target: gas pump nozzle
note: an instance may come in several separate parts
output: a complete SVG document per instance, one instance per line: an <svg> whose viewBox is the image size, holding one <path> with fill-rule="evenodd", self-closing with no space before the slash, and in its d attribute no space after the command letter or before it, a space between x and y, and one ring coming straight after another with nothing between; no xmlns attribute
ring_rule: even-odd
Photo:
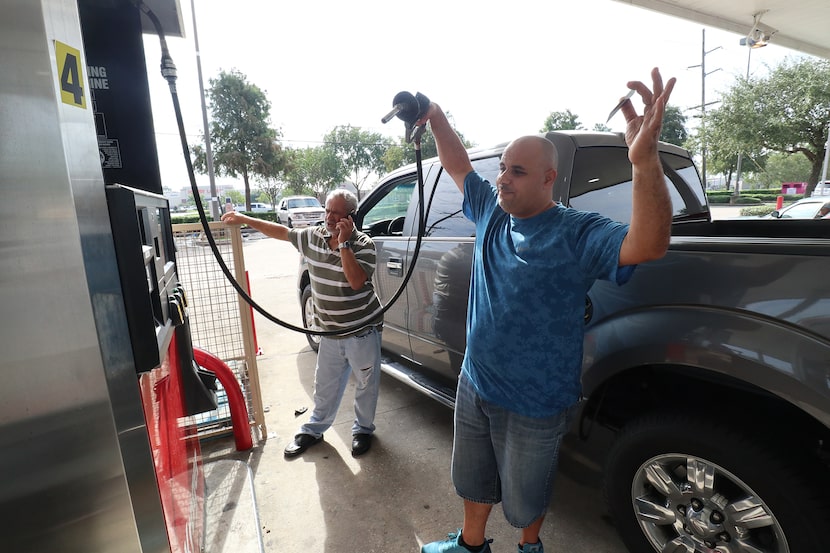
<svg viewBox="0 0 830 553"><path fill-rule="evenodd" d="M416 127L415 124L425 114L429 107L430 103L429 99L423 94L419 92L415 95L403 90L397 94L393 99L393 109L385 116L381 120L382 123L386 123L396 116L405 122L405 138L406 142L411 142L415 140L416 144L420 144L420 139L426 127L422 125Z"/></svg>

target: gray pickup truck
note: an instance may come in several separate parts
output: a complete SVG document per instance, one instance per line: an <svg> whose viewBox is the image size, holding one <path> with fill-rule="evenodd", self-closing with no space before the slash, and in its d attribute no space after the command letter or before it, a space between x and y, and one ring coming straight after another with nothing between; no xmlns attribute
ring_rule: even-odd
<svg viewBox="0 0 830 553"><path fill-rule="evenodd" d="M685 150L663 143L660 154L673 205L672 245L663 259L641 265L625 286L598 281L586 297L582 409L577 434L587 439L587 429L601 427L615 433L604 467L604 493L618 531L631 552L816 553L830 550L830 471L830 222L802 220L712 220L696 167ZM451 407L465 344L465 324L474 228L461 212L462 196L436 158L423 162L426 219L422 243L413 273L404 292L386 314L383 336L384 371ZM627 223L631 213L631 170L622 136L608 133L553 132L546 135L559 147L560 165L553 198L558 202ZM419 228L419 201L414 165L390 173L361 203L355 223L374 238L377 249L376 290L384 304L397 292L411 264ZM494 183L503 146L470 151L475 169ZM301 266L297 287L306 326L314 326L308 275Z"/></svg>

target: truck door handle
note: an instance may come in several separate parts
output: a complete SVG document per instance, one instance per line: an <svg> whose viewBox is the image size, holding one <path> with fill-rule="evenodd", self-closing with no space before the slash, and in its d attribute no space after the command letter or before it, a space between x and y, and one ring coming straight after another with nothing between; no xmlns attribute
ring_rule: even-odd
<svg viewBox="0 0 830 553"><path fill-rule="evenodd" d="M403 266L402 259L398 258L391 258L386 262L388 272L390 275L397 276L403 276Z"/></svg>

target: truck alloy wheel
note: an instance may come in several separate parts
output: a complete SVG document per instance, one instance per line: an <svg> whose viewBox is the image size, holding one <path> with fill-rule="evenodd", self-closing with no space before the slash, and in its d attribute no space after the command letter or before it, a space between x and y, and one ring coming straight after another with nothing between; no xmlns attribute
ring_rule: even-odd
<svg viewBox="0 0 830 553"><path fill-rule="evenodd" d="M715 420L679 414L646 417L626 425L608 455L604 489L607 503L621 537L630 550L637 553L670 551L681 553L711 552L804 553L825 549L828 506L813 478L822 472L819 463L813 465L807 460L794 467L793 458L799 456L791 450L786 456L783 444L771 444Z"/></svg>
<svg viewBox="0 0 830 553"><path fill-rule="evenodd" d="M313 321L314 313L312 294L310 285L306 285L303 289L302 297L301 298L303 327L309 329L313 329L320 330L319 326L309 324L309 321ZM318 335L307 334L306 336L310 347L315 351L318 351L321 337Z"/></svg>

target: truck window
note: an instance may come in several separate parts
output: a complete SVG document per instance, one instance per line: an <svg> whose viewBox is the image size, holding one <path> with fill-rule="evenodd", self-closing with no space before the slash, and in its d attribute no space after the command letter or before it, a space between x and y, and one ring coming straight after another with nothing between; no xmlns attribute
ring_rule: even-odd
<svg viewBox="0 0 830 553"><path fill-rule="evenodd" d="M475 224L465 217L462 211L463 195L447 172L442 171L430 200L425 236L434 237L475 237ZM498 164L500 158L498 156L473 161L473 168L487 180L493 183L498 175Z"/></svg>
<svg viewBox="0 0 830 553"><path fill-rule="evenodd" d="M631 166L627 156L627 150L623 148L598 147L581 149L576 152L571 179L569 205L580 210L597 212L618 222L630 223L632 186L631 175ZM665 181L668 188L672 205L673 216L680 216L700 211L705 202L694 193L686 201L672 180L666 176ZM697 178L696 170L689 161L684 168L678 165L679 156L662 154L663 159L674 171L674 177L679 180L687 196L690 191L701 187L685 186L692 177Z"/></svg>
<svg viewBox="0 0 830 553"><path fill-rule="evenodd" d="M403 228L403 221L406 215L416 187L416 178L413 174L387 187L382 197L367 209L360 207L363 214L362 224L363 230L371 236L380 236L396 234L400 235ZM395 221L394 229L389 227Z"/></svg>

